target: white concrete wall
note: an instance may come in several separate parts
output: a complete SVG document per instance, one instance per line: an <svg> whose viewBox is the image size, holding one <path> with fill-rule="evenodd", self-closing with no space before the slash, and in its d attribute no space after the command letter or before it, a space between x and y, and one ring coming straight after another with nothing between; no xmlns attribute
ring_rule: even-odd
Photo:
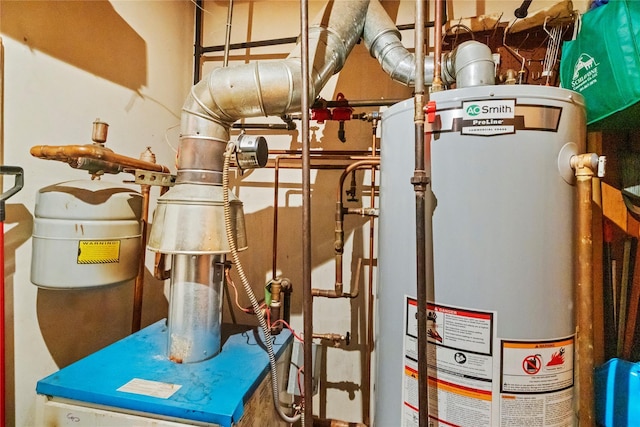
<svg viewBox="0 0 640 427"><path fill-rule="evenodd" d="M74 170L62 163L35 159L28 153L32 145L90 144L92 122L97 118L110 123L108 146L118 153L135 157L150 145L160 162L173 168L180 108L192 81L193 4L186 0L95 1L22 1L0 2L0 31L4 44L4 138L2 164L23 166L25 173L25 188L8 202L6 223L5 284L7 317L7 425L34 426L35 381L130 333L132 283L106 289L61 292L39 289L30 283L31 233L36 190L57 182L89 178L85 172ZM314 401L315 412L323 417L362 421L365 397L363 389L366 300L317 300L314 311L315 332L352 332L353 345L345 349L325 348L322 392ZM256 291L271 277L273 169L250 172L235 182L236 192L244 203L250 248L241 256ZM301 332L301 191L299 170L281 171L278 269L294 283L292 326ZM340 172L322 170L312 172L313 287L333 287L333 224L336 187ZM299 33L298 1L236 1L231 42L294 36ZM333 100L339 91L349 99L399 99L411 96L411 90L390 81L360 43L349 58L344 70L330 81L321 96ZM347 144L337 141L337 123L312 124L312 148L360 150L371 146L371 125L354 121L346 123ZM368 225L366 219L348 217L345 225L346 237L344 268L345 287L354 279L358 258L368 259ZM510 18L519 1L449 0L450 18L502 11ZM204 45L218 45L224 42L227 1L205 1ZM162 286L147 271L143 315L144 326L166 316L167 303ZM231 52L231 64L260 59L269 60L285 57L292 45ZM413 23L413 0L383 2L398 24ZM265 132L271 148L284 149L302 148L298 131L289 133ZM369 184L369 174L360 172L357 179L361 190ZM205 71L221 65L220 55L204 64ZM312 17L324 1L311 1L309 10ZM131 176L110 176L102 179L119 183ZM414 45L411 31L403 33L406 46ZM359 194L362 206L369 206L368 194ZM554 2L535 1L532 10ZM236 315L239 321L254 321L241 313ZM360 280L366 280L367 268L363 268ZM241 303L247 303L247 297L240 295Z"/></svg>

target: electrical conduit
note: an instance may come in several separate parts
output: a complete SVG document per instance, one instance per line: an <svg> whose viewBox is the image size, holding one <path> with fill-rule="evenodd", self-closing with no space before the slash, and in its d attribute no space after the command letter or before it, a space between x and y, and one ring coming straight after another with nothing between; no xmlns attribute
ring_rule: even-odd
<svg viewBox="0 0 640 427"><path fill-rule="evenodd" d="M234 148L233 144L230 144L224 156L223 177L223 200L225 224L225 230L229 245L230 253L245 290L249 298L254 312L258 320L260 326L264 334L264 342L268 353L271 378L273 401L274 407L280 417L285 421L289 423L294 423L300 419L300 415L292 417L283 412L278 400L279 392L276 361L272 342L270 329L260 308L260 305L253 291L240 261L235 241L232 223L231 211L229 197L229 169L230 159Z"/></svg>

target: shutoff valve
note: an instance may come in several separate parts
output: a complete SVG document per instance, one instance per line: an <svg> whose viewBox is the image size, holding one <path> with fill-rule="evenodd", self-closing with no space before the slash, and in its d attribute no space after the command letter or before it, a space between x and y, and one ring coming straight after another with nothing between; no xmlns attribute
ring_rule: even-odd
<svg viewBox="0 0 640 427"><path fill-rule="evenodd" d="M342 143L346 142L344 122L351 119L353 114L353 108L350 107L348 102L343 93L338 93L332 109L326 106L326 102L321 104L321 107L311 109L311 119L317 121L319 124L329 120L338 121L339 123L338 138Z"/></svg>

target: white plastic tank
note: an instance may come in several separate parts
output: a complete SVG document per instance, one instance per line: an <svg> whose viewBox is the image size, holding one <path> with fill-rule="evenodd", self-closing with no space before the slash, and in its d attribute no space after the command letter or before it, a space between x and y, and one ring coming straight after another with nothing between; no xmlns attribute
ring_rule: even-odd
<svg viewBox="0 0 640 427"><path fill-rule="evenodd" d="M585 112L581 95L555 87L507 85L464 88L435 93L429 98L436 103L435 122L426 124L426 145L431 147L432 195L427 196L427 212L433 212L434 289L428 289L428 306L430 426L492 427L497 426L574 426L573 395L573 356L575 331L573 305L574 271L574 190L570 156L584 152L586 135ZM382 120L379 243L379 281L376 341L375 426L418 426L415 224L415 194L410 182L414 168L413 98L387 109Z"/></svg>
<svg viewBox="0 0 640 427"><path fill-rule="evenodd" d="M33 247L31 270L31 281L39 287L62 289L84 288L117 284L134 278L137 274L141 243L141 224L142 198L140 194L128 188L100 181L79 180L60 183L40 189L36 196L36 204L34 212Z"/></svg>

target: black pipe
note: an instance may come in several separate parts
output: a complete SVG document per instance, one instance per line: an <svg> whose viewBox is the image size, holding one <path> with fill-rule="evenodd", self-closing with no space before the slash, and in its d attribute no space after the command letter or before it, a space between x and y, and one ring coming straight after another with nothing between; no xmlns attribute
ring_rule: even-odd
<svg viewBox="0 0 640 427"><path fill-rule="evenodd" d="M304 389L303 427L313 427L313 360L312 355L313 317L313 302L311 280L311 222L310 159L310 122L309 107L310 103L309 58L308 0L301 0L300 22L301 26L301 56L302 90L301 98L302 108L302 175L303 213L302 236L303 248L302 252L303 258L302 274L303 294L303 329L304 333L303 360L303 365L306 370L304 374Z"/></svg>
<svg viewBox="0 0 640 427"><path fill-rule="evenodd" d="M194 70L193 74L194 78L194 84L198 83L201 78L201 65L200 61L203 53L202 42L202 29L203 7L203 0L196 0L195 5L195 24L194 47Z"/></svg>
<svg viewBox="0 0 640 427"><path fill-rule="evenodd" d="M250 49L250 48L265 47L287 44L294 44L298 41L298 37L287 37L283 38L279 38L256 41L251 41L229 44L229 50ZM215 45L211 46L201 47L200 52L203 54L207 53L220 52L225 51L225 45ZM411 30L415 28L415 24L403 24L396 27L399 31L406 30ZM434 22L431 21L425 24L425 28L430 28L434 26Z"/></svg>
<svg viewBox="0 0 640 427"><path fill-rule="evenodd" d="M428 259L432 256L428 248L432 248L431 237L431 215L426 216L426 196L430 181L430 166L425 159L430 159L430 154L426 156L424 115L424 56L424 30L415 32L415 52L416 68L414 118L415 130L415 167L414 174L411 180L415 193L416 247L416 280L418 347L418 405L419 427L425 427L429 425L428 412L429 408L428 385L428 366L427 308L428 299L427 290L427 277ZM424 0L416 0L416 28L422 28L425 14ZM443 11L440 7L441 3L436 3L436 22L442 22L437 15ZM434 272L431 267L430 273Z"/></svg>

